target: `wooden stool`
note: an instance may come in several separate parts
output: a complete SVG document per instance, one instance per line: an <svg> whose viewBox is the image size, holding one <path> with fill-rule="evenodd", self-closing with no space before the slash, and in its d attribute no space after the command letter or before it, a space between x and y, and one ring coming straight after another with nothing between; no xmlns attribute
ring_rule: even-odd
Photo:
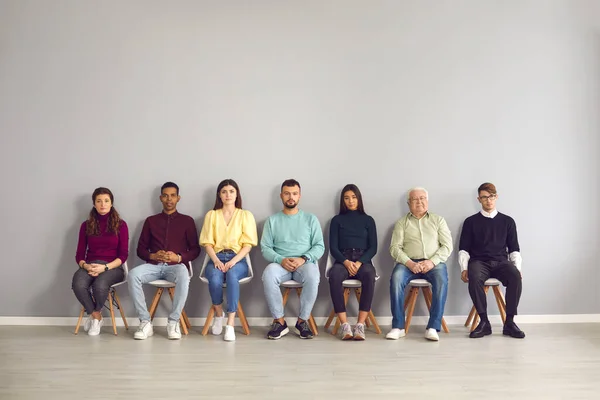
<svg viewBox="0 0 600 400"><path fill-rule="evenodd" d="M341 282L344 289L344 304L347 305L351 289L354 289L355 295L359 303L362 292L362 284L360 280L356 279L348 279ZM335 317L336 321L332 334L336 335L341 324L336 315L335 310L332 310L325 325L325 329L328 329ZM371 322L377 334L381 334L381 330L373 313L370 309L365 323L366 327L369 327ZM330 254L327 261L325 276L329 280L329 272L335 262L334 258ZM375 282L377 282L380 277L376 272Z"/></svg>
<svg viewBox="0 0 600 400"><path fill-rule="evenodd" d="M244 334L249 335L250 333L249 325L240 301L238 301L237 313L241 323ZM210 327L215 314L215 309L211 303L202 332L202 335L206 336ZM248 267L248 276L239 280L239 284L242 285L248 283L252 280L253 276L253 269L249 255L248 253L245 257ZM208 285L209 282L205 275L205 269L210 259L208 255L206 255L204 261L201 271L200 276L200 280ZM226 288L227 284L225 281L221 287Z"/></svg>
<svg viewBox="0 0 600 400"><path fill-rule="evenodd" d="M147 283L152 286L157 287L157 290L151 304L149 311L151 320L153 320L155 313L161 297L165 289L167 289L171 299L173 301L175 288L176 284L172 282L165 280L157 280ZM192 327L188 317L184 310L182 310L180 318L180 323L182 331L185 335L188 335L188 329ZM192 278L193 274L193 269L192 264L190 261L188 264L188 271L190 279Z"/></svg>
<svg viewBox="0 0 600 400"><path fill-rule="evenodd" d="M484 290L486 294L487 294L490 287L492 287L493 291L503 324L505 323L506 319L506 305L504 297L500 288L501 283L498 279L490 278L485 281L484 286ZM476 310L474 304L464 325L466 328L472 322L471 326L470 331L473 331L476 327L478 323L479 319L479 315Z"/></svg>
<svg viewBox="0 0 600 400"><path fill-rule="evenodd" d="M117 330L114 312L113 305L114 304L120 312L126 330L128 330L128 324L123 310L121 306L119 298L116 291L116 287L121 285L127 283L128 271L128 267L126 261L122 266L124 272L124 276L123 281L117 283L111 286L108 296L109 309L111 318L114 335L117 335ZM79 316L78 321L74 333L77 335L86 309L82 306ZM106 308L106 305L103 306ZM91 292L91 286L90 289ZM93 298L93 292L92 295Z"/></svg>
<svg viewBox="0 0 600 400"><path fill-rule="evenodd" d="M284 288L283 297L283 304L284 308L287 303L289 295L291 289L295 289L299 299L302 291L302 283L292 280L281 282L280 287ZM318 335L318 331L316 323L311 313L309 317L308 323L314 335L316 336Z"/></svg>
<svg viewBox="0 0 600 400"><path fill-rule="evenodd" d="M408 290L405 297L405 310L406 316L405 331L408 333L412 318L415 306L419 291L421 289L423 290L423 294L428 308L430 310L432 302L432 296L431 285L426 279L412 279L407 286ZM442 316L442 327L445 333L450 333L444 318Z"/></svg>

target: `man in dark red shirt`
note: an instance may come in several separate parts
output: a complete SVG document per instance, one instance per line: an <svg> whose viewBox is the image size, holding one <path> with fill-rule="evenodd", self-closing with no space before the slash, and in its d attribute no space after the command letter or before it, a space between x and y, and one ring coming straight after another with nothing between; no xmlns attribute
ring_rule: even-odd
<svg viewBox="0 0 600 400"><path fill-rule="evenodd" d="M180 316L187 298L190 278L188 273L187 264L197 258L200 253L197 230L193 219L189 216L177 213L176 206L180 199L178 186L172 182L167 182L162 186L160 199L163 205L163 211L146 219L138 242L137 255L147 262L135 268L129 273L128 284L140 322L139 328L134 335L135 339L142 340L153 335L153 330L143 291L143 284L157 280L165 280L176 283L172 310L168 317L167 332L169 339L181 339L179 323Z"/></svg>

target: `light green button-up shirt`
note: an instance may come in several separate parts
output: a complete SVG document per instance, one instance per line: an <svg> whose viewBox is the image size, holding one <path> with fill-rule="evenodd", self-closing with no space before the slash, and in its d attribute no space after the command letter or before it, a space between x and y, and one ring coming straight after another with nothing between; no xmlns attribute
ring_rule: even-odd
<svg viewBox="0 0 600 400"><path fill-rule="evenodd" d="M395 223L390 248L390 252L393 258L399 263L405 265L409 259L429 259L436 265L447 260L453 249L451 233L444 218L438 215L428 212L419 220L410 212Z"/></svg>

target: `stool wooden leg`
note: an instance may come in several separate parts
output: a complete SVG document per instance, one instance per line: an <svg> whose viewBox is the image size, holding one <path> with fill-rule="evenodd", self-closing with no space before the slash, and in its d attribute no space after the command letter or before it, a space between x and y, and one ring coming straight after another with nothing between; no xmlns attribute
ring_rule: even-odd
<svg viewBox="0 0 600 400"><path fill-rule="evenodd" d="M285 288L283 294L283 305L284 307L287 303L289 297L290 289L291 288Z"/></svg>
<svg viewBox="0 0 600 400"><path fill-rule="evenodd" d="M116 290L112 293L114 293L114 298L117 304L117 306L120 312L124 325L126 330L128 330L128 325L123 308L122 307L117 293Z"/></svg>
<svg viewBox="0 0 600 400"><path fill-rule="evenodd" d="M114 335L116 336L117 334L117 330L114 312L113 303L113 299L111 291L109 291L108 298L110 314L113 328Z"/></svg>
<svg viewBox="0 0 600 400"><path fill-rule="evenodd" d="M370 310L367 319L370 319L373 326L377 334L381 334L382 332L372 311L373 310Z"/></svg>
<svg viewBox="0 0 600 400"><path fill-rule="evenodd" d="M75 329L74 334L77 335L80 327L81 322L83 318L85 310L83 306L80 311L80 312L77 324Z"/></svg>
<svg viewBox="0 0 600 400"><path fill-rule="evenodd" d="M330 326L332 322L336 315L335 312L335 310L332 310L328 318L324 327L326 330L329 329Z"/></svg>
<svg viewBox="0 0 600 400"><path fill-rule="evenodd" d="M476 312L475 306L473 305L466 321L464 325L466 327L468 327L472 321Z"/></svg>
<svg viewBox="0 0 600 400"><path fill-rule="evenodd" d="M151 320L153 320L157 307L161 297L164 290L163 288L157 288L157 290L153 299L151 305L149 312Z"/></svg>
<svg viewBox="0 0 600 400"><path fill-rule="evenodd" d="M182 333L186 335L190 334L189 333L186 322L185 321L183 317L183 311L182 309L182 314L180 317L179 322L181 326ZM168 292L171 299L173 302L174 296L174 288L168 288Z"/></svg>
<svg viewBox="0 0 600 400"><path fill-rule="evenodd" d="M499 286L495 286L494 285L493 290L498 307L501 317L503 324L507 323L506 322L506 306L500 289Z"/></svg>
<svg viewBox="0 0 600 400"><path fill-rule="evenodd" d="M332 332L333 336L337 335L338 330L341 325L339 318L336 315L336 320L334 328ZM344 288L344 302L346 306L350 295L350 288Z"/></svg>
<svg viewBox="0 0 600 400"><path fill-rule="evenodd" d="M206 336L211 325L215 312L214 305L211 305L208 312L207 317L205 321L205 324L201 333L204 336Z"/></svg>
<svg viewBox="0 0 600 400"><path fill-rule="evenodd" d="M187 314L183 308L181 315L182 318L188 329L188 330L191 329L191 323L187 315Z"/></svg>
<svg viewBox="0 0 600 400"><path fill-rule="evenodd" d="M316 322L311 314L309 317L309 324L311 324L311 329L314 335L314 336L318 336L319 333L318 330Z"/></svg>
<svg viewBox="0 0 600 400"><path fill-rule="evenodd" d="M238 301L238 311L237 311L240 322L242 326L242 328L245 334L248 335L250 334L250 330L248 322L242 307L241 302Z"/></svg>
<svg viewBox="0 0 600 400"><path fill-rule="evenodd" d="M407 316L406 314L405 332L408 333L414 310L416 301L418 294L419 290L420 289L415 287L410 289L410 293L411 293L409 300L409 306Z"/></svg>

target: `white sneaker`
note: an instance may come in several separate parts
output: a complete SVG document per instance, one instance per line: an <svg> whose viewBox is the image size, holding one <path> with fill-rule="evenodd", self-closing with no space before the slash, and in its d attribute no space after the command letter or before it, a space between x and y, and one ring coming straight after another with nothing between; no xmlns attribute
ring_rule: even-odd
<svg viewBox="0 0 600 400"><path fill-rule="evenodd" d="M85 320L83 328L85 332L88 332L92 324L93 320L92 316L90 314L86 320Z"/></svg>
<svg viewBox="0 0 600 400"><path fill-rule="evenodd" d="M212 334L215 335L219 335L222 333L224 320L224 315L220 317L215 316L211 329Z"/></svg>
<svg viewBox="0 0 600 400"><path fill-rule="evenodd" d="M103 319L100 320L94 319L93 320L90 327L88 331L88 335L92 336L96 336L100 334L100 331L103 324Z"/></svg>
<svg viewBox="0 0 600 400"><path fill-rule="evenodd" d="M393 328L390 332L386 334L386 339L392 340L396 340L406 335L405 329Z"/></svg>
<svg viewBox="0 0 600 400"><path fill-rule="evenodd" d="M143 340L153 335L153 327L150 321L142 321L134 335L134 339L139 340Z"/></svg>
<svg viewBox="0 0 600 400"><path fill-rule="evenodd" d="M436 329L430 328L428 329L426 329L424 338L425 337L427 340L434 341L439 341L439 337L437 332Z"/></svg>
<svg viewBox="0 0 600 400"><path fill-rule="evenodd" d="M342 340L351 340L354 338L350 324L346 322L347 323L342 324L341 327L341 336Z"/></svg>
<svg viewBox="0 0 600 400"><path fill-rule="evenodd" d="M168 321L167 326L167 331L168 339L173 340L177 340L181 339L180 324L177 322L172 321Z"/></svg>
<svg viewBox="0 0 600 400"><path fill-rule="evenodd" d="M236 339L235 330L234 332L234 327L229 325L225 325L224 341L235 341Z"/></svg>

